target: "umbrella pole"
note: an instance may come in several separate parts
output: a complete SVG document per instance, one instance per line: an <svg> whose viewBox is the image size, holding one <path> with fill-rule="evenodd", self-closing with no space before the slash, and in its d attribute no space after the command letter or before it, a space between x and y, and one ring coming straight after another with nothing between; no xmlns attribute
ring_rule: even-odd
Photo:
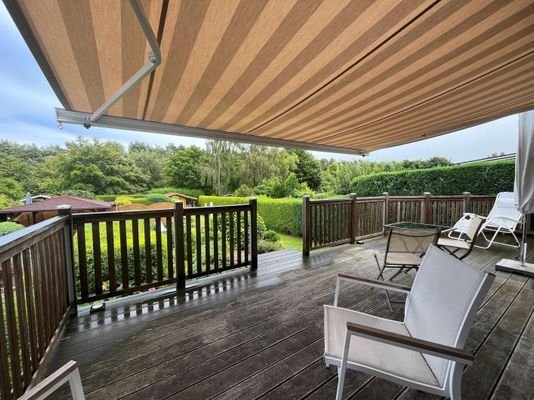
<svg viewBox="0 0 534 400"><path fill-rule="evenodd" d="M526 262L527 248L527 244L526 240L527 236L526 232L527 230L527 218L525 215L522 227L522 239L520 245L519 260L501 259L496 265L496 270L501 271L513 273L518 273L530 277L534 277L534 264Z"/></svg>

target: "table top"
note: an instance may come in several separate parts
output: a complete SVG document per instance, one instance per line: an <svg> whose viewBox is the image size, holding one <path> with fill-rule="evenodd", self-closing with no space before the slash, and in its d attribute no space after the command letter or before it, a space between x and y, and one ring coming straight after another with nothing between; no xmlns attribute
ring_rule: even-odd
<svg viewBox="0 0 534 400"><path fill-rule="evenodd" d="M404 222L400 221L402 222L397 222L388 224L384 224L384 227L390 228L405 229L436 229L443 230L451 228L448 226L432 224L426 224L415 222Z"/></svg>

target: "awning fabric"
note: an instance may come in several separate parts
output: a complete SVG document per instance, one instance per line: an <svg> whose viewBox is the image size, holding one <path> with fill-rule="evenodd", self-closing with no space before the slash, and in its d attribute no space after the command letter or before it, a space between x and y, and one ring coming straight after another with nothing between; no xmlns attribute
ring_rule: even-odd
<svg viewBox="0 0 534 400"><path fill-rule="evenodd" d="M365 152L431 137L534 108L534 2L530 0L484 0L462 1L410 0L217 0L143 0L142 4L161 48L161 65L106 113L112 116L242 134L257 137ZM146 62L149 46L128 2L116 0L3 0L66 110L93 112Z"/></svg>

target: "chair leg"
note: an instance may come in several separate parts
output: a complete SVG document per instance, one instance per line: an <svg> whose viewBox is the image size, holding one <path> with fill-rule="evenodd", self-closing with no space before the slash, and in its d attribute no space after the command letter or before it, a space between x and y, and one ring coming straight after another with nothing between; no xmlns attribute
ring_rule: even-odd
<svg viewBox="0 0 534 400"><path fill-rule="evenodd" d="M343 354L341 364L338 368L338 384L336 392L336 400L342 400L344 383L347 365L348 359L348 354L350 343L351 336L349 332L347 332L346 335Z"/></svg>
<svg viewBox="0 0 534 400"><path fill-rule="evenodd" d="M386 298L388 305L388 306L391 312L393 312L392 304L389 294L388 290L386 288L385 292L386 294Z"/></svg>

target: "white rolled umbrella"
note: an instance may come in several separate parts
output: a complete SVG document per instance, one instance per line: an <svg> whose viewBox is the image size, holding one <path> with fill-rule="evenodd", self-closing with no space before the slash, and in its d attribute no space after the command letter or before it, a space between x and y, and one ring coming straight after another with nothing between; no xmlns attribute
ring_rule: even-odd
<svg viewBox="0 0 534 400"><path fill-rule="evenodd" d="M516 156L515 177L514 189L518 210L524 215L523 226L523 235L520 250L519 261L504 259L497 263L497 269L512 272L518 272L530 276L534 276L534 264L526 263L527 247L526 237L527 223L527 216L534 213L534 110L530 110L519 115L518 147Z"/></svg>

